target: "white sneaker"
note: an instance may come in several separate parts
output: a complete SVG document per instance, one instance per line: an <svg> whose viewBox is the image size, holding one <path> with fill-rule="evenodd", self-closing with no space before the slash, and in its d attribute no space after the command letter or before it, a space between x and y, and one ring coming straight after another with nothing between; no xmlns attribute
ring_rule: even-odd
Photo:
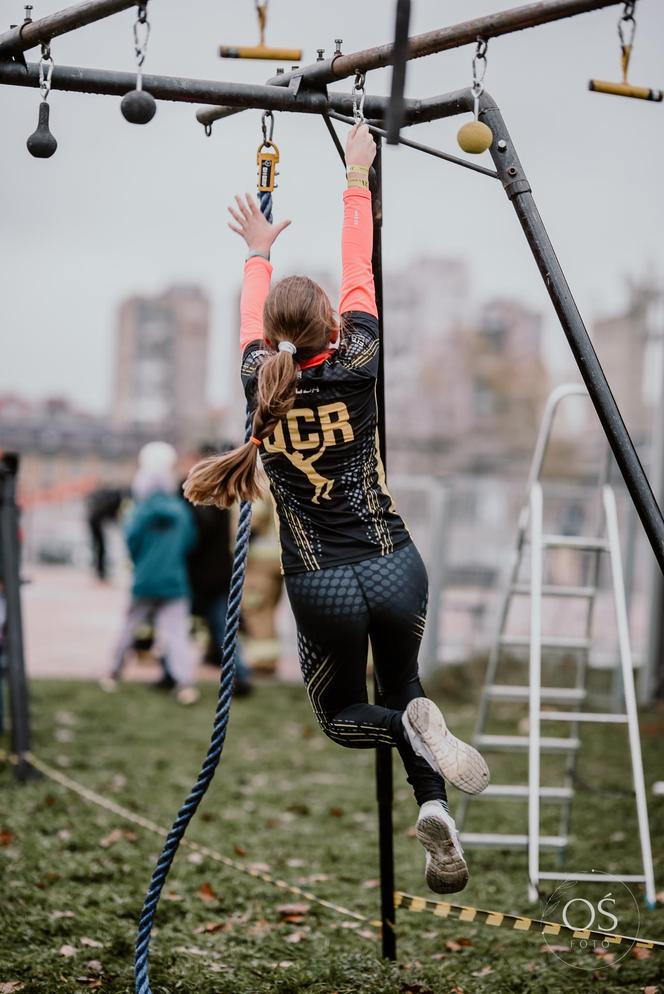
<svg viewBox="0 0 664 994"><path fill-rule="evenodd" d="M200 693L195 687L189 686L185 686L176 690L175 695L177 701L180 705L187 706L197 703L200 697Z"/></svg>
<svg viewBox="0 0 664 994"><path fill-rule="evenodd" d="M477 794L484 790L491 778L486 762L475 748L457 738L448 730L443 716L440 710L431 700L422 697L412 700L408 705L402 719L405 730L414 752L423 758L450 783L467 794Z"/></svg>
<svg viewBox="0 0 664 994"><path fill-rule="evenodd" d="M426 850L425 880L430 889L439 894L459 892L465 888L469 878L468 869L459 840L454 819L439 801L429 801L422 805L416 827L416 837Z"/></svg>

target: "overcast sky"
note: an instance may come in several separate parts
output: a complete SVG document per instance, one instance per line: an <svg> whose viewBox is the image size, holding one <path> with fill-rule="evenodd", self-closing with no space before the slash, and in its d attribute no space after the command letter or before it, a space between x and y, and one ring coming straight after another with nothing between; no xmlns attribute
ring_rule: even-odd
<svg viewBox="0 0 664 994"><path fill-rule="evenodd" d="M0 337L0 388L35 397L64 392L86 407L103 411L109 402L115 310L125 294L157 291L172 281L200 281L212 296L214 345L210 380L212 401L224 400L230 371L224 355L243 259L243 247L226 226L226 205L234 191L254 189L260 111L248 111L216 125L212 139L205 139L190 104L161 104L154 122L142 129L124 122L117 98L52 92L51 126L60 146L52 160L31 159L24 142L37 123L38 91L1 86L2 153L0 157L2 322ZM534 195L586 321L622 304L625 278L649 271L664 275L662 164L664 157L664 105L588 93L588 77L618 79L617 7L490 41L486 85L500 105L533 188ZM384 254L387 271L425 254L468 258L477 295L514 294L549 314L550 304L515 218L499 184L404 148L387 148L384 157ZM339 161L321 122L315 117L278 114L274 133L283 157L275 214L294 220L275 251L276 273L338 268L339 197L343 185ZM151 0L152 34L146 72L262 82L274 71L271 63L220 61L215 53L220 42L253 44L257 33L253 0ZM337 36L348 52L391 40L394 4L385 0L336 0L331 4L271 0L268 43L303 47L307 63L321 46L330 54ZM54 41L52 49L56 63L124 70L132 69L131 10ZM664 87L664 4L659 0L640 0L632 82ZM470 83L470 47L409 63L407 96L427 96ZM413 32L422 32L500 8L500 0L413 0ZM411 133L418 139L455 152L459 119L423 125ZM553 318L547 318L548 353L562 355L562 333ZM368 92L387 93L390 69L369 74ZM21 2L1 0L4 27L22 18ZM35 0L35 17L66 5L52 0ZM348 80L334 86L348 91Z"/></svg>

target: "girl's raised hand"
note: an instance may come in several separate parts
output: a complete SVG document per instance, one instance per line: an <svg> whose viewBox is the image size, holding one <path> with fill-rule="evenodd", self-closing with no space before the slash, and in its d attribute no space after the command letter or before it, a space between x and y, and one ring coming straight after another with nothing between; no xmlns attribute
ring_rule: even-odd
<svg viewBox="0 0 664 994"><path fill-rule="evenodd" d="M370 167L373 162L376 152L376 145L367 125L364 123L359 123L354 125L348 136L346 143L345 157L347 166L358 165Z"/></svg>
<svg viewBox="0 0 664 994"><path fill-rule="evenodd" d="M291 224L291 220L286 220L273 224L269 223L261 212L255 199L247 193L244 200L239 196L235 196L237 209L229 205L228 209L235 223L228 222L228 226L235 232L243 237L250 251L258 252L267 256L274 241L283 230Z"/></svg>

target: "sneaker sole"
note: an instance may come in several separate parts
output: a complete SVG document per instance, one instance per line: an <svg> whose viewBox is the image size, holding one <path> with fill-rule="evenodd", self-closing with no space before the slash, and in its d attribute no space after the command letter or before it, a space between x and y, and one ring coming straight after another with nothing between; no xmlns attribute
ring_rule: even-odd
<svg viewBox="0 0 664 994"><path fill-rule="evenodd" d="M465 888L469 878L469 873L465 860L453 841L450 830L445 821L432 815L419 819L416 828L416 837L426 850L425 880L429 888L436 893L442 894L459 892Z"/></svg>
<svg viewBox="0 0 664 994"><path fill-rule="evenodd" d="M490 782L490 772L484 759L474 747L455 737L448 729L440 709L428 698L417 698L409 703L405 713L406 719L413 730L423 741L435 759L439 771L444 779L463 792L473 795L481 793Z"/></svg>

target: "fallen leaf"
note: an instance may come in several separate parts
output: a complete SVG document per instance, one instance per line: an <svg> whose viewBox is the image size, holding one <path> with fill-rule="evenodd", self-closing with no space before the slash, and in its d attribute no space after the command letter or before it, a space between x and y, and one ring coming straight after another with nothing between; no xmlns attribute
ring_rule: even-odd
<svg viewBox="0 0 664 994"><path fill-rule="evenodd" d="M187 855L187 860L191 863L195 865L201 865L204 861L204 857L201 853L197 852L192 852Z"/></svg>
<svg viewBox="0 0 664 994"><path fill-rule="evenodd" d="M216 893L210 884L206 882L198 888L197 893L200 899L207 903L209 903L217 900Z"/></svg>
<svg viewBox="0 0 664 994"><path fill-rule="evenodd" d="M59 840L66 842L71 838L71 831L67 829L62 829L57 832L57 836Z"/></svg>
<svg viewBox="0 0 664 994"><path fill-rule="evenodd" d="M68 918L74 918L75 914L71 911L67 910L63 911L56 910L51 913L51 918L55 920L59 919Z"/></svg>
<svg viewBox="0 0 664 994"><path fill-rule="evenodd" d="M179 902L184 900L183 896L176 892L170 891L164 895L163 899L168 901L175 902Z"/></svg>
<svg viewBox="0 0 664 994"><path fill-rule="evenodd" d="M304 860L296 858L292 858L287 860L287 865L292 868L297 868L305 866L306 864Z"/></svg>
<svg viewBox="0 0 664 994"><path fill-rule="evenodd" d="M10 831L6 830L4 831L0 831L0 846L7 846L11 844L15 839L15 834Z"/></svg>
<svg viewBox="0 0 664 994"><path fill-rule="evenodd" d="M544 953L569 952L571 948L568 946L557 944L548 944L540 946L540 952Z"/></svg>
<svg viewBox="0 0 664 994"><path fill-rule="evenodd" d="M306 937L304 932L296 931L285 936L284 941L291 944L295 944L300 942Z"/></svg>
<svg viewBox="0 0 664 994"><path fill-rule="evenodd" d="M199 934L203 933L214 934L220 931L228 931L233 928L233 924L230 922L208 922L194 929L194 934Z"/></svg>
<svg viewBox="0 0 664 994"><path fill-rule="evenodd" d="M234 851L237 856L239 856L243 857L247 855L247 851L243 847L239 845L235 845L234 847Z"/></svg>
<svg viewBox="0 0 664 994"><path fill-rule="evenodd" d="M450 951L455 952L460 950L464 947L473 945L472 941L464 937L461 937L457 939L450 939L446 941L446 948Z"/></svg>
<svg viewBox="0 0 664 994"><path fill-rule="evenodd" d="M605 948L601 947L594 947L592 950L592 954L600 957L610 963L615 960L615 953L611 952Z"/></svg>
<svg viewBox="0 0 664 994"><path fill-rule="evenodd" d="M76 955L77 951L75 947L71 945L66 944L62 945L58 951L58 954L64 957L71 957Z"/></svg>
<svg viewBox="0 0 664 994"><path fill-rule="evenodd" d="M254 862L249 864L248 868L253 871L260 873L270 873L270 865L266 863L260 862Z"/></svg>
<svg viewBox="0 0 664 994"><path fill-rule="evenodd" d="M431 959L435 961L440 961L444 959L446 955L445 953L440 952L431 955Z"/></svg>
<svg viewBox="0 0 664 994"><path fill-rule="evenodd" d="M449 994L464 994L464 993L463 989L459 986L455 985L450 991Z"/></svg>
<svg viewBox="0 0 664 994"><path fill-rule="evenodd" d="M303 902L294 902L277 906L277 911L284 920L294 922L300 921L303 917L307 915L310 909L310 905Z"/></svg>
<svg viewBox="0 0 664 994"><path fill-rule="evenodd" d="M76 717L70 712L63 710L55 712L54 719L56 724L63 725L72 726L77 723Z"/></svg>
<svg viewBox="0 0 664 994"><path fill-rule="evenodd" d="M343 816L343 810L338 807L334 806L329 808L329 812L328 812L331 817L340 818Z"/></svg>
<svg viewBox="0 0 664 994"><path fill-rule="evenodd" d="M20 981L9 981L5 982L0 982L0 994L14 994L19 991L23 990L25 985Z"/></svg>
<svg viewBox="0 0 664 994"><path fill-rule="evenodd" d="M110 833L99 840L99 845L103 848L108 848L123 839L134 843L137 839L137 834L133 831L122 828L115 828Z"/></svg>
<svg viewBox="0 0 664 994"><path fill-rule="evenodd" d="M85 984L90 990L99 990L102 986L102 979L99 977L91 977L83 976L77 978L78 982Z"/></svg>
<svg viewBox="0 0 664 994"><path fill-rule="evenodd" d="M281 969L287 969L294 965L294 961L282 960L277 963L276 966Z"/></svg>
<svg viewBox="0 0 664 994"><path fill-rule="evenodd" d="M474 977L482 977L487 975L493 972L493 968L487 964L479 970L471 972Z"/></svg>
<svg viewBox="0 0 664 994"><path fill-rule="evenodd" d="M305 803L299 802L292 802L286 809L287 811L297 815L305 816L310 814L310 810L309 806Z"/></svg>
<svg viewBox="0 0 664 994"><path fill-rule="evenodd" d="M651 957L652 951L645 947L635 946L630 950L630 955L634 958L640 960L647 959Z"/></svg>
<svg viewBox="0 0 664 994"><path fill-rule="evenodd" d="M377 887L380 885L380 881L377 879L370 879L365 881L360 885L365 889L372 889Z"/></svg>
<svg viewBox="0 0 664 994"><path fill-rule="evenodd" d="M658 994L659 987L650 985L652 986L647 986L642 989L644 994Z"/></svg>
<svg viewBox="0 0 664 994"><path fill-rule="evenodd" d="M103 943L91 938L87 937L83 937L80 939L81 945L86 946L92 948L103 948Z"/></svg>
<svg viewBox="0 0 664 994"><path fill-rule="evenodd" d="M103 972L103 968L102 963L98 960L89 960L84 965L86 969L94 972L101 973Z"/></svg>
<svg viewBox="0 0 664 994"><path fill-rule="evenodd" d="M376 933L368 929L359 929L357 934L366 939L372 940L376 939Z"/></svg>

